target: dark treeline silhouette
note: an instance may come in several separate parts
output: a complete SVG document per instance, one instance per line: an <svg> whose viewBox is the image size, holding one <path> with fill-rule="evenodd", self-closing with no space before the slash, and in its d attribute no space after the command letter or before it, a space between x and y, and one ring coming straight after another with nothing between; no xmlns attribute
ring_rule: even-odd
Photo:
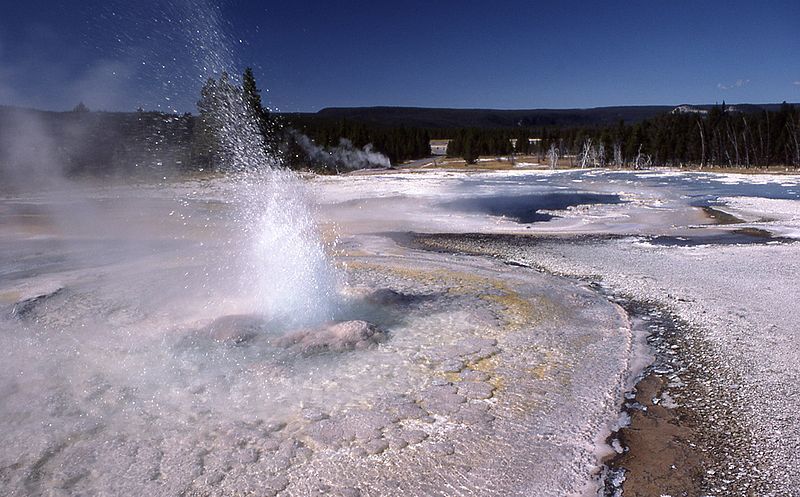
<svg viewBox="0 0 800 497"><path fill-rule="evenodd" d="M673 106L637 106L607 107L584 109L540 109L518 110L393 107L383 107L325 108L314 114L305 114L335 121L344 119L389 127L407 127L433 129L478 128L506 128L554 126L560 127L612 125L621 119L632 124L671 111Z"/></svg>
<svg viewBox="0 0 800 497"><path fill-rule="evenodd" d="M615 126L620 120L631 125L666 114L673 110L675 106L659 105L657 106L626 106L564 109L533 109L523 110L428 108L402 107L373 107L325 108L315 113L291 114L323 118L334 121L343 119L388 127L403 127L435 129L480 128L526 128L539 129L543 127L571 128L576 127L596 127ZM765 110L778 111L781 104L736 104L735 109L750 113ZM703 104L701 105L681 105L680 108L708 112L714 105Z"/></svg>
<svg viewBox="0 0 800 497"><path fill-rule="evenodd" d="M192 137L191 160L194 168L227 169L237 166L230 162L233 155L233 149L246 142L250 146L263 147L266 153L275 153L277 148L274 135L271 131L274 124L267 109L262 105L261 96L251 69L247 68L243 73L241 85L237 85L227 73L223 72L218 79L209 78L202 87L197 105L198 113L195 130Z"/></svg>
<svg viewBox="0 0 800 497"><path fill-rule="evenodd" d="M353 165L343 163L344 159L358 156L358 151L368 154L376 152L385 156L393 163L430 155L430 136L427 130L416 128L390 128L340 120L330 120L323 118L309 118L298 115L274 116L263 106L252 70L248 68L243 74L241 87L235 84L225 72L217 79L210 78L204 85L197 105L199 113L192 148L192 164L196 167L223 169L226 161L226 142L238 134L259 132L268 154L278 157L285 167L331 173L354 167L363 167L363 162ZM244 123L255 123L255 129L242 129Z"/></svg>
<svg viewBox="0 0 800 497"><path fill-rule="evenodd" d="M347 139L356 149L371 145L373 150L386 156L394 164L409 160L427 157L431 154L430 148L431 132L425 128L390 127L350 121L346 119L337 120L299 115L283 117L287 126L298 131L313 140L317 146L325 148L338 147L342 139ZM308 161L303 152L295 145L287 156L290 167L302 167L304 162Z"/></svg>
<svg viewBox="0 0 800 497"><path fill-rule="evenodd" d="M246 69L239 83L225 74L204 84L197 103L198 115L139 111L131 113L92 112L81 102L72 112L47 112L0 106L0 172L33 170L40 163L51 162L68 175L109 175L142 173L164 173L224 169L231 152L225 150L249 133L259 135L268 155L287 167L333 173L353 168L387 165L385 160L374 160L377 151L395 164L431 155L430 139L450 139L447 155L475 162L479 156L504 156L512 153L538 156L540 162L554 162L554 156L577 167L645 167L651 165L706 167L800 167L800 108L787 104L683 107L648 118L638 118L656 109L648 107L637 113L625 107L626 115L640 116L631 123L621 120L609 125L608 116L618 114L622 108L591 109L585 125L573 125L572 113L559 114L562 124L533 126L535 119L493 126L490 111L457 111L443 114L449 119L426 126L398 125L406 115L396 108L387 122L376 119L374 109L367 109L368 120L359 120L364 111L355 108L352 119L331 109L315 114L271 114L262 104L260 93L251 69ZM463 114L486 124L479 127L439 126ZM411 109L415 122L425 122L423 109Z"/></svg>
<svg viewBox="0 0 800 497"><path fill-rule="evenodd" d="M478 155L506 155L510 153L537 155L544 162L550 150L555 150L559 157L568 157L574 166L595 167L605 166L634 167L657 165L680 167L762 167L777 166L800 167L800 108L784 103L776 111L759 110L741 111L722 103L707 111L671 112L630 125L620 122L613 126L498 129L463 128L443 132L438 130L437 135L451 139L447 152L449 156L465 158L469 162L474 162ZM511 139L516 139L516 146L512 148ZM529 138L539 139L531 142Z"/></svg>

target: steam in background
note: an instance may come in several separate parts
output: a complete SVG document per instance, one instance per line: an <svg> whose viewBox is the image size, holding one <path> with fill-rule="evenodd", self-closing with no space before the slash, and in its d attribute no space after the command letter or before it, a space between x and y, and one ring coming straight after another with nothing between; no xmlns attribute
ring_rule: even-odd
<svg viewBox="0 0 800 497"><path fill-rule="evenodd" d="M307 136L294 130L291 135L297 143L304 151L311 162L316 162L324 165L326 169L338 172L368 168L387 168L391 166L390 161L386 156L373 150L371 144L367 144L361 149L355 147L349 139L341 138L338 147L321 147L317 145Z"/></svg>
<svg viewBox="0 0 800 497"><path fill-rule="evenodd" d="M19 110L10 113L0 124L0 191L7 192L52 188L63 183L63 167L50 133L46 131L40 119L35 113Z"/></svg>

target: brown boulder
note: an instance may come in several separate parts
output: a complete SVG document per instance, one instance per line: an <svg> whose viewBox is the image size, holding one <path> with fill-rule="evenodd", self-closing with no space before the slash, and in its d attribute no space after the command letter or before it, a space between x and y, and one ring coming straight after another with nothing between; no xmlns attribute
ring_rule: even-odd
<svg viewBox="0 0 800 497"><path fill-rule="evenodd" d="M263 319L257 316L243 314L245 315L231 315L220 317L199 331L201 336L205 336L217 342L232 345L238 345L249 341L265 330L265 323Z"/></svg>
<svg viewBox="0 0 800 497"><path fill-rule="evenodd" d="M353 320L340 322L329 322L317 327L298 330L287 334L277 339L275 345L289 349L293 349L306 354L328 351L333 351L337 352L365 348L383 341L387 338L386 334L375 325L364 320Z"/></svg>

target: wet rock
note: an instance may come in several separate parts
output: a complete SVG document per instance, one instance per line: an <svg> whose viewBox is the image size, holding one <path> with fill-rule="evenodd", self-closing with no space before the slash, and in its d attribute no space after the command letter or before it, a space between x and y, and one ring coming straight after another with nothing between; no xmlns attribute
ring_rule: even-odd
<svg viewBox="0 0 800 497"><path fill-rule="evenodd" d="M265 487L263 490L263 495L273 497L287 488L289 484L289 480L286 476L280 475L265 481Z"/></svg>
<svg viewBox="0 0 800 497"><path fill-rule="evenodd" d="M240 463L245 464L250 464L254 463L258 461L260 455L258 450L253 448L249 448L243 450L239 452L239 457L238 459Z"/></svg>
<svg viewBox="0 0 800 497"><path fill-rule="evenodd" d="M340 495L343 497L361 497L362 493L361 492L358 488L351 487L347 487L342 489L341 488Z"/></svg>
<svg viewBox="0 0 800 497"><path fill-rule="evenodd" d="M265 423L264 428L266 431L271 433L280 431L284 429L287 423L283 422L271 422L266 424Z"/></svg>
<svg viewBox="0 0 800 497"><path fill-rule="evenodd" d="M500 349L494 346L481 347L477 352L465 356L466 360L472 363L491 357L500 352Z"/></svg>
<svg viewBox="0 0 800 497"><path fill-rule="evenodd" d="M437 371L448 373L457 373L461 371L465 368L464 362L460 360L449 360L442 363L437 367Z"/></svg>
<svg viewBox="0 0 800 497"><path fill-rule="evenodd" d="M460 378L465 381L486 381L490 379L490 375L484 372L470 369L466 369L460 372Z"/></svg>
<svg viewBox="0 0 800 497"><path fill-rule="evenodd" d="M495 389L491 384L484 382L479 382L459 382L457 385L458 393L470 399L486 399L491 398Z"/></svg>
<svg viewBox="0 0 800 497"><path fill-rule="evenodd" d="M54 463L49 475L39 475L48 479L58 488L68 490L72 490L82 480L91 474L89 469L97 465L97 454L94 449L85 444L80 443L75 446L70 447L66 449L59 459L69 461L69 465L61 463L57 464L52 459L50 462Z"/></svg>
<svg viewBox="0 0 800 497"><path fill-rule="evenodd" d="M432 453L442 455L451 455L455 453L455 448L453 444L449 442L441 442L437 443L431 444L430 449Z"/></svg>
<svg viewBox="0 0 800 497"><path fill-rule="evenodd" d="M367 293L364 297L364 301L377 305L398 305L411 303L414 299L414 296L401 293L388 288L383 288Z"/></svg>
<svg viewBox="0 0 800 497"><path fill-rule="evenodd" d="M382 399L376 402L375 410L386 414L392 416L392 422L396 422L402 419L419 419L428 415L413 399L405 395L399 395Z"/></svg>
<svg viewBox="0 0 800 497"><path fill-rule="evenodd" d="M387 334L371 323L359 320L329 323L319 327L291 332L275 341L276 345L305 354L310 354L328 351L338 352L365 348L387 340Z"/></svg>
<svg viewBox="0 0 800 497"><path fill-rule="evenodd" d="M314 497L324 495L326 496L331 494L333 490L333 486L321 482L317 484L316 489L313 489L312 494Z"/></svg>
<svg viewBox="0 0 800 497"><path fill-rule="evenodd" d="M246 343L265 331L266 324L263 318L253 315L231 315L218 318L197 333L201 336L207 337L216 342L231 345L238 345Z"/></svg>
<svg viewBox="0 0 800 497"><path fill-rule="evenodd" d="M242 447L255 443L262 438L264 434L258 425L257 425L238 422L224 427L220 429L220 435L224 435L226 439L231 441L231 445Z"/></svg>
<svg viewBox="0 0 800 497"><path fill-rule="evenodd" d="M383 439L374 439L364 444L364 448L368 455L375 455L379 454L383 452L389 448L389 442Z"/></svg>
<svg viewBox="0 0 800 497"><path fill-rule="evenodd" d="M449 373L456 373L462 371L465 367L465 363L473 363L492 356L498 353L497 341L493 339L473 338L455 344L442 347L432 351L430 359L435 363L440 363L436 370Z"/></svg>
<svg viewBox="0 0 800 497"><path fill-rule="evenodd" d="M466 397L458 394L456 388L452 386L431 386L421 392L420 397L420 403L422 407L432 414L451 414L457 411L466 400Z"/></svg>
<svg viewBox="0 0 800 497"><path fill-rule="evenodd" d="M400 450L406 448L409 444L405 440L399 439L391 439L389 442L389 448L395 450Z"/></svg>
<svg viewBox="0 0 800 497"><path fill-rule="evenodd" d="M222 481L225 477L225 473L222 471L214 471L205 474L204 480L207 485L215 485Z"/></svg>
<svg viewBox="0 0 800 497"><path fill-rule="evenodd" d="M331 448L339 448L356 440L367 442L383 438L383 432L391 427L401 419L395 413L378 410L355 410L344 416L321 420L306 427L305 434L309 439L319 446ZM418 406L411 404L418 410L424 412ZM414 415L420 415L415 410Z"/></svg>
<svg viewBox="0 0 800 497"><path fill-rule="evenodd" d="M359 439L367 439L380 437L380 433L399 419L388 413L364 410L354 412L347 415L344 421Z"/></svg>
<svg viewBox="0 0 800 497"><path fill-rule="evenodd" d="M452 416L453 421L467 425L477 426L482 425L486 425L494 421L495 417L481 408L481 404L471 404L461 409Z"/></svg>
<svg viewBox="0 0 800 497"><path fill-rule="evenodd" d="M653 368L653 372L657 374L664 375L670 374L674 372L674 370L671 365L666 364L662 364Z"/></svg>
<svg viewBox="0 0 800 497"><path fill-rule="evenodd" d="M276 452L280 447L280 440L273 438L265 438L259 443L261 451L272 452Z"/></svg>
<svg viewBox="0 0 800 497"><path fill-rule="evenodd" d="M313 455L313 450L307 447L301 447L295 450L295 458L301 462L305 462L311 459Z"/></svg>
<svg viewBox="0 0 800 497"><path fill-rule="evenodd" d="M372 440L381 437L382 434L380 430L369 427L360 427L355 430L357 440Z"/></svg>
<svg viewBox="0 0 800 497"><path fill-rule="evenodd" d="M53 298L64 293L64 287L58 287L54 289L45 291L19 301L14 304L11 313L12 317L20 319L24 319L30 315L36 308Z"/></svg>
<svg viewBox="0 0 800 497"><path fill-rule="evenodd" d="M302 410L303 418L310 421L314 422L329 418L329 415L321 410L316 408L306 408Z"/></svg>
<svg viewBox="0 0 800 497"><path fill-rule="evenodd" d="M82 411L76 407L76 401L68 394L64 391L59 391L48 396L46 400L46 411L50 416L57 417L71 417L84 415Z"/></svg>
<svg viewBox="0 0 800 497"><path fill-rule="evenodd" d="M413 430L408 430L401 433L401 438L409 444L415 444L420 443L428 438L428 434L421 430L415 430L411 429Z"/></svg>
<svg viewBox="0 0 800 497"><path fill-rule="evenodd" d="M297 449L304 445L297 440L290 438L281 442L276 455L290 459L295 456Z"/></svg>
<svg viewBox="0 0 800 497"><path fill-rule="evenodd" d="M339 420L326 419L315 423L306 428L306 435L314 442L319 445L324 447L337 448L355 439L355 433L351 430L346 429L347 427Z"/></svg>
<svg viewBox="0 0 800 497"><path fill-rule="evenodd" d="M291 465L291 461L289 457L276 456L271 462L270 466L273 470L278 472L283 471L289 469Z"/></svg>

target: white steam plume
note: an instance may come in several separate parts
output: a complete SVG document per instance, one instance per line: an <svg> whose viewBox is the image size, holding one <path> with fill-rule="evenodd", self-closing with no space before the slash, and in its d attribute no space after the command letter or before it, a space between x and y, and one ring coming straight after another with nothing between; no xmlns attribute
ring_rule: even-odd
<svg viewBox="0 0 800 497"><path fill-rule="evenodd" d="M334 167L337 171L370 168L390 168L390 160L384 155L373 150L372 144L367 144L361 149L355 147L350 140L341 137L338 147L321 147L317 145L307 136L295 131L294 136L296 141L304 150L312 161L319 162Z"/></svg>

